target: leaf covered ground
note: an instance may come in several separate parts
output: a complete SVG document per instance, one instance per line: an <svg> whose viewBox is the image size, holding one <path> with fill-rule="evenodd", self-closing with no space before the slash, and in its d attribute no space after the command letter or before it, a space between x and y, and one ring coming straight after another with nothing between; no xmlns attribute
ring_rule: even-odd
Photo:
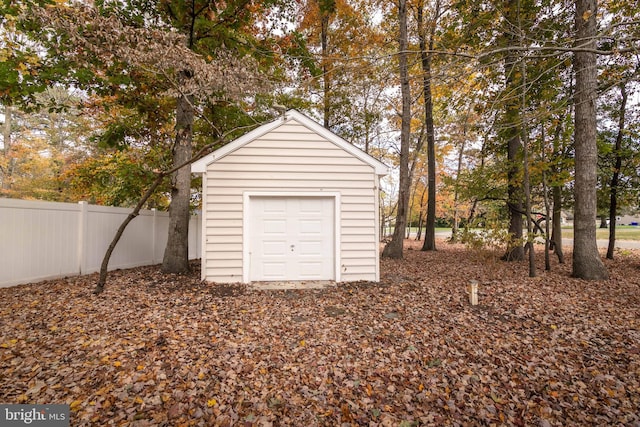
<svg viewBox="0 0 640 427"><path fill-rule="evenodd" d="M410 241L403 261L382 260L382 283L352 283L322 290L259 291L240 286L201 284L197 269L189 276L163 275L157 266L112 272L104 295L93 296L94 275L0 289L0 403L70 403L73 425L193 425L295 426L528 425L640 425L640 252L618 253L616 261L605 261L612 278L604 283L570 279L570 266L553 263L552 273L538 269L539 278L528 278L526 263L503 263L493 256L440 242L437 253L419 252L417 243ZM466 289L471 279L479 282L479 306L470 306Z"/></svg>

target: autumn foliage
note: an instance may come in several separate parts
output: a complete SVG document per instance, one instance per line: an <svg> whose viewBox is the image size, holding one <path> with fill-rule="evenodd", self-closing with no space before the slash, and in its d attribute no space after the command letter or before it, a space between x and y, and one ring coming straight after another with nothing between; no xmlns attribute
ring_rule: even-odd
<svg viewBox="0 0 640 427"><path fill-rule="evenodd" d="M419 242L406 242L405 260L382 260L382 282L342 284L322 290L259 291L242 285L201 284L198 271L188 275L162 275L157 266L114 272L111 286L100 297L92 294L94 275L0 289L0 400L4 403L70 403L73 425L303 425L344 426L477 425L637 425L640 421L639 252L621 252L615 261L606 261L612 279L605 284L569 278L571 265L558 265L534 278L526 278L527 264L499 262L500 253L475 252L439 241L439 252L419 252ZM479 282L479 306L470 306L466 289L472 279Z"/></svg>

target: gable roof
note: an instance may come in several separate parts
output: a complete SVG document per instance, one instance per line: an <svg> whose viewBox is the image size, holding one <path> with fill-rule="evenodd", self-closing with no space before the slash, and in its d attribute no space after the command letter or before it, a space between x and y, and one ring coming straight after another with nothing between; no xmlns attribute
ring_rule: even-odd
<svg viewBox="0 0 640 427"><path fill-rule="evenodd" d="M310 118L296 110L293 109L288 111L282 116L253 130L193 163L191 169L193 173L204 173L208 165L222 158L249 143L274 130L280 126L291 121L295 121L309 129L365 163L373 167L377 175L387 175L390 168L383 163L356 147Z"/></svg>

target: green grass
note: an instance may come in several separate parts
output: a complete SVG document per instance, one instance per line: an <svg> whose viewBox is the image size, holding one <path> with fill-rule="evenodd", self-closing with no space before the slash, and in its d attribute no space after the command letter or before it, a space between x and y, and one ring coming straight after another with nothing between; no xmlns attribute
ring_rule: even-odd
<svg viewBox="0 0 640 427"><path fill-rule="evenodd" d="M616 226L616 240L640 240L640 226ZM597 228L596 233L597 239L603 239L605 240L609 238L609 228L605 229ZM562 232L563 230L563 237L573 238L573 227L569 226L564 226Z"/></svg>

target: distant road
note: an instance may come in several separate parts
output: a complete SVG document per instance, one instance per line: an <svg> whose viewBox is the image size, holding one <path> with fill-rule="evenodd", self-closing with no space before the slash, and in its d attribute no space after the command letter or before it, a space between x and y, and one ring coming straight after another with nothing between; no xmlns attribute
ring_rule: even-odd
<svg viewBox="0 0 640 427"><path fill-rule="evenodd" d="M616 239L616 243L615 247L623 249L640 249L640 241L634 240L620 240ZM449 238L451 235L451 231L436 231L436 237L443 238ZM599 248L608 248L608 239L600 239L596 241ZM573 247L573 238L563 238L563 247Z"/></svg>

